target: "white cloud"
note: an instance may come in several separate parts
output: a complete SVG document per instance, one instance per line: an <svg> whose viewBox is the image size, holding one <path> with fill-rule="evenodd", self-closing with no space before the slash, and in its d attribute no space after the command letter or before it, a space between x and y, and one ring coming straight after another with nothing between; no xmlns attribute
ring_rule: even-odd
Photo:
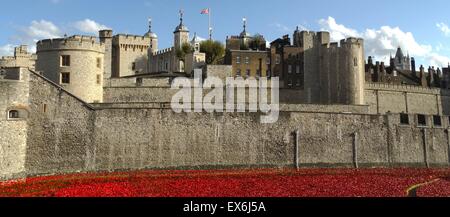
<svg viewBox="0 0 450 217"><path fill-rule="evenodd" d="M39 21L33 20L29 26L23 27L18 27L16 35L12 36L14 44L20 44L29 45L30 51L34 52L36 48L36 42L43 39L56 38L61 37L61 33L60 29L56 25L49 21L45 20L41 20Z"/></svg>
<svg viewBox="0 0 450 217"><path fill-rule="evenodd" d="M399 46L406 52L417 59L424 59L429 65L442 66L446 66L450 60L450 58L443 56L438 53L440 51L434 51L432 46L418 43L411 32L404 32L398 27L383 26L378 29L367 29L362 32L356 30L337 23L333 17L328 17L328 19L322 19L318 21L322 31L329 31L331 39L334 41L338 41L347 37L361 37L365 39L365 49L366 55L374 56L376 59L389 63L389 58L390 54L394 55L398 46Z"/></svg>
<svg viewBox="0 0 450 217"><path fill-rule="evenodd" d="M442 33L444 33L445 36L450 36L450 29L448 25L442 22L441 23L437 23L436 26Z"/></svg>
<svg viewBox="0 0 450 217"><path fill-rule="evenodd" d="M293 28L290 27L280 23L273 23L268 26L272 28L273 28L280 32L291 32L295 30L298 26L298 28L300 31L306 30L304 31L308 31L308 28L304 25L300 24Z"/></svg>
<svg viewBox="0 0 450 217"><path fill-rule="evenodd" d="M36 48L36 42L43 39L59 38L63 36L63 32L73 33L76 32L89 33L93 33L97 34L98 30L105 29L109 29L104 25L102 25L94 21L89 19L84 20L75 22L70 25L61 28L56 25L50 21L44 20L33 20L29 26L18 27L15 35L11 38L11 42L6 45L0 47L0 54L11 54L11 50L14 46L12 44L18 45L21 44L28 45L31 52L35 52Z"/></svg>
<svg viewBox="0 0 450 217"><path fill-rule="evenodd" d="M49 21L43 20L39 20L41 21L32 21L30 26L21 29L21 32L24 34L21 36L24 41L32 41L36 42L37 40L51 38L56 38L60 37L61 33L59 28L56 25Z"/></svg>
<svg viewBox="0 0 450 217"><path fill-rule="evenodd" d="M98 23L94 21L89 19L85 19L85 20L75 22L73 26L78 30L82 32L87 33L97 34L99 30L107 29L111 29L110 28L104 25Z"/></svg>
<svg viewBox="0 0 450 217"><path fill-rule="evenodd" d="M3 46L0 46L0 57L3 56L9 56L13 54L14 46L11 44L7 44Z"/></svg>
<svg viewBox="0 0 450 217"><path fill-rule="evenodd" d="M292 29L287 26L283 24L279 23L273 23L269 25L271 27L276 29L277 31L282 32L290 32L291 30Z"/></svg>
<svg viewBox="0 0 450 217"><path fill-rule="evenodd" d="M335 19L332 17L328 17L327 19L323 19L319 20L319 24L321 27L321 31L328 31L330 32L330 36L332 40L337 41L341 39L343 39L347 37L360 37L360 35L356 30L348 28L341 24L337 24Z"/></svg>

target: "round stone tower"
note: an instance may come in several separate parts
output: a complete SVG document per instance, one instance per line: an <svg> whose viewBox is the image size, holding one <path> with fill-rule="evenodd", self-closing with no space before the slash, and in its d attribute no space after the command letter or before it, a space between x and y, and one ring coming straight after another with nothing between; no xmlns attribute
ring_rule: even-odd
<svg viewBox="0 0 450 217"><path fill-rule="evenodd" d="M58 84L71 93L89 103L99 102L103 102L103 80L104 64L105 48L104 44L99 42L96 37L75 35L70 37L55 39L40 40L37 44L37 54L36 71L41 72L45 77Z"/></svg>
<svg viewBox="0 0 450 217"><path fill-rule="evenodd" d="M341 89L341 102L352 105L361 105L365 104L364 95L365 72L364 49L364 40L360 38L348 38L340 41L341 46L340 51L339 71L341 75L339 80Z"/></svg>

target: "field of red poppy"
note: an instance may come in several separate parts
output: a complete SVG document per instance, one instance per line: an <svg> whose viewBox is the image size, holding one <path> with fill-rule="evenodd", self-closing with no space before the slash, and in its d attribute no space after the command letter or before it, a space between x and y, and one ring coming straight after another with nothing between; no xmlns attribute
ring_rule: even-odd
<svg viewBox="0 0 450 217"><path fill-rule="evenodd" d="M327 169L275 170L267 169L265 170L225 170L203 171L145 171L102 173L91 173L29 178L15 181L0 182L0 197L406 197L411 192L420 197L450 197L450 169Z"/></svg>

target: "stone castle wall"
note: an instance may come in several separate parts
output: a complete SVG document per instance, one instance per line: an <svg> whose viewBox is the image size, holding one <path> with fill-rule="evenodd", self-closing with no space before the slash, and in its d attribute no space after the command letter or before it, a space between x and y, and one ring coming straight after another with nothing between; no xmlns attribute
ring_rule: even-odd
<svg viewBox="0 0 450 217"><path fill-rule="evenodd" d="M450 91L410 86L366 83L364 91L365 104L369 107L368 114L403 113L433 115L450 115ZM142 86L136 87L135 79L116 79L112 81L115 86L104 89L105 102L115 103L122 102L170 102L173 95L179 90L171 90L168 79L143 79ZM280 89L280 103L285 104L292 104L305 103L307 96L303 90L284 89ZM249 89L246 87L246 96L248 96Z"/></svg>
<svg viewBox="0 0 450 217"><path fill-rule="evenodd" d="M0 58L0 68L15 67L29 67L30 69L34 69L35 67L36 58L33 56L29 56L31 57L4 57Z"/></svg>
<svg viewBox="0 0 450 217"><path fill-rule="evenodd" d="M409 125L401 125L399 114L379 115L365 114L367 107L314 106L282 107L279 121L271 125L259 124L261 113L174 113L170 108L156 105L128 103L90 105L61 89L57 85L37 74L31 72L30 83L29 117L26 126L15 125L27 134L26 145L20 144L12 149L6 149L2 145L2 159L14 159L18 152L25 156L14 165L2 170L0 177L7 178L14 174L31 175L69 173L78 172L160 168L164 169L177 168L207 168L292 167L297 165L301 167L356 167L379 166L449 166L449 152L450 138L447 130L450 126L448 116L442 117L442 126L433 126L432 116L427 116L427 127L418 127L417 121L411 116ZM7 124L1 123L0 128L11 127ZM47 109L43 110L43 104Z"/></svg>
<svg viewBox="0 0 450 217"><path fill-rule="evenodd" d="M85 171L90 169L90 163L89 156L91 156L93 144L92 135L94 119L93 118L94 113L90 106L71 94L61 89L55 84L37 74L32 73L30 79L30 110L32 113L28 120L29 129L27 133L26 160L25 164L26 172L30 174L50 174L55 173ZM46 110L41 109L45 106Z"/></svg>
<svg viewBox="0 0 450 217"><path fill-rule="evenodd" d="M114 87L104 88L104 98L105 102L113 103L126 102L171 102L172 98L179 90L174 90L169 87L159 86L143 86L139 87L127 86L122 87ZM280 89L279 103L287 104L304 103L304 91L299 90L287 89ZM248 96L250 91L249 87L245 89L246 102L248 102ZM204 96L211 91L203 90ZM268 98L270 101L270 92L268 92ZM237 98L237 95L235 91L235 98ZM258 89L253 89L254 91L258 91ZM226 99L226 95L224 95L224 99Z"/></svg>
<svg viewBox="0 0 450 217"><path fill-rule="evenodd" d="M369 114L384 114L388 112L397 113L422 114L431 115L450 115L450 91L434 88L426 88L413 86L366 83L365 94L366 102L369 106Z"/></svg>
<svg viewBox="0 0 450 217"><path fill-rule="evenodd" d="M177 61L175 48L173 47L161 50L151 53L148 54L149 64L149 72L151 73L168 72L175 72L177 67L176 62Z"/></svg>
<svg viewBox="0 0 450 217"><path fill-rule="evenodd" d="M25 163L26 157L27 135L28 128L26 120L18 120L12 121L0 120L0 178L13 178L25 175ZM3 111L1 115L4 115Z"/></svg>
<svg viewBox="0 0 450 217"><path fill-rule="evenodd" d="M294 167L298 158L298 165L302 167L333 167L402 166L449 166L448 134L445 129L448 125L442 128L418 128L414 126L401 126L397 115L385 116L329 113L291 112L281 112L279 121L273 125L263 125L259 123L259 114L218 113L210 114L189 113L175 114L170 109L152 108L130 108L97 108L91 124L84 119L72 120L84 127L88 126L89 132L84 132L84 140L76 143L69 140L63 141L56 147L47 143L41 143L39 148L46 151L26 158L35 163L29 169L39 172L111 171L118 170L158 168L164 169L175 168L205 168ZM51 133L58 138L64 138L66 131L75 126L70 124L66 127L59 124L60 129ZM298 131L298 143L292 135ZM57 171L53 168L59 164Z"/></svg>
<svg viewBox="0 0 450 217"><path fill-rule="evenodd" d="M0 177L11 178L24 175L25 171L24 165L26 157L27 134L28 128L27 123L27 119L17 118L19 119L9 119L8 114L10 110L17 110L27 114L21 114L20 117L26 117L29 110L28 105L29 94L28 71L24 69L16 68L5 69L8 75L5 79L0 79Z"/></svg>

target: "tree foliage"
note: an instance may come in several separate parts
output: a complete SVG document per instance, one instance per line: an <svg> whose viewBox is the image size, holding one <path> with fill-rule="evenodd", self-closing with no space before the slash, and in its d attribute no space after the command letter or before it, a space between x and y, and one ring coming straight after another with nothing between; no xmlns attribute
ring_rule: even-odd
<svg viewBox="0 0 450 217"><path fill-rule="evenodd" d="M185 61L185 59L186 55L191 53L195 50L194 49L191 45L192 44L187 43L183 43L181 49L179 48L176 49L176 54L177 58L178 58L183 61Z"/></svg>
<svg viewBox="0 0 450 217"><path fill-rule="evenodd" d="M256 34L251 41L249 47L253 50L264 50L266 46L265 43L266 42L263 36L259 34Z"/></svg>
<svg viewBox="0 0 450 217"><path fill-rule="evenodd" d="M224 57L225 53L225 49L222 43L218 41L206 40L207 41L202 41L200 45L200 52L205 53L206 55L206 64L217 64L220 59Z"/></svg>

